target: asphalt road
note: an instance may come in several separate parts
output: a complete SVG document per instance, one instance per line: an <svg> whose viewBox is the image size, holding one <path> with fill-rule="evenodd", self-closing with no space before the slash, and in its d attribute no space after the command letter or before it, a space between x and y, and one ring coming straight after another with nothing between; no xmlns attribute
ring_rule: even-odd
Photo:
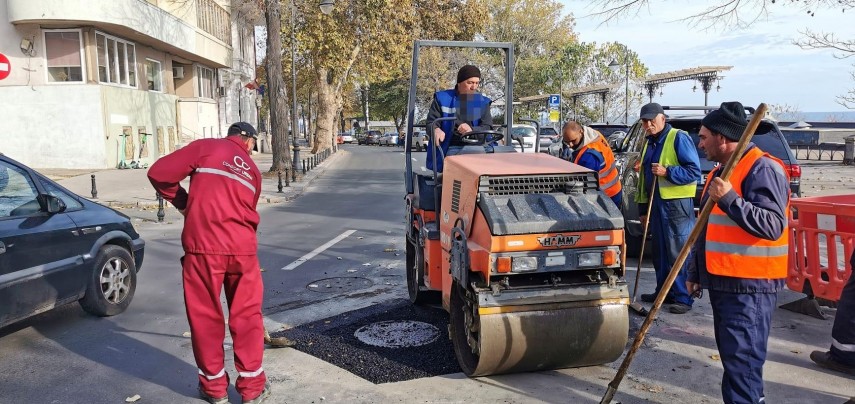
<svg viewBox="0 0 855 404"><path fill-rule="evenodd" d="M265 282L264 314L267 327L273 332L303 329L315 325L336 324L349 314L397 304L405 296L404 265L403 153L399 148L345 145L340 159L317 178L302 196L290 202L261 207L260 256ZM147 241L146 261L140 274L136 296L128 311L112 318L92 318L74 303L0 330L0 403L120 403L137 394L142 403L195 403L196 375L184 312L178 259L182 253L179 240L181 224L142 223L137 228ZM270 403L375 402L598 402L620 362L592 367L471 379L456 373L396 382L372 382L309 350L281 349L265 351L265 368L275 388ZM660 314L615 398L616 403L718 402L721 372L712 331L710 306L704 297L688 315ZM786 403L842 403L855 394L853 378L815 368L808 358L809 351L829 347L831 320L820 320L776 309L765 375L767 401ZM654 289L651 267L642 270L642 293ZM799 295L787 291L780 294L779 303L795 300ZM642 319L632 315L631 335ZM382 318L382 310L363 317ZM628 267L634 269L637 261L629 260ZM232 388L233 403L240 400ZM225 368L234 375L230 362Z"/></svg>

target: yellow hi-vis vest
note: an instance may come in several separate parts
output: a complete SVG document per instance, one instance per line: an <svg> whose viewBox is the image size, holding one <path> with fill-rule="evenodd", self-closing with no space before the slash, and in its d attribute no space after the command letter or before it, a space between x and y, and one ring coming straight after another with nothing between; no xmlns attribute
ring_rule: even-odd
<svg viewBox="0 0 855 404"><path fill-rule="evenodd" d="M691 198L695 196L697 186L696 182L683 185L674 184L665 177L657 176L660 197L667 200L683 198ZM675 166L680 165L674 144L679 130L672 127L666 135L658 163L666 167ZM642 166L639 175L639 182L638 189L635 200L636 203L647 203L649 200L648 192L645 188L645 181L644 177L645 171ZM643 163L649 140L645 140L643 147L640 161Z"/></svg>

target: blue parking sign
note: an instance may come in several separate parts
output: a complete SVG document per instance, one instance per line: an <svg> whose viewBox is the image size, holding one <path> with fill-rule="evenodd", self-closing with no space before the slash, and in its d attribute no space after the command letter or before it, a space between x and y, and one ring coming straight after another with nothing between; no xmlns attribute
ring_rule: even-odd
<svg viewBox="0 0 855 404"><path fill-rule="evenodd" d="M548 99L548 104L549 108L555 108L555 109L559 108L560 104L560 95L558 94L551 94Z"/></svg>

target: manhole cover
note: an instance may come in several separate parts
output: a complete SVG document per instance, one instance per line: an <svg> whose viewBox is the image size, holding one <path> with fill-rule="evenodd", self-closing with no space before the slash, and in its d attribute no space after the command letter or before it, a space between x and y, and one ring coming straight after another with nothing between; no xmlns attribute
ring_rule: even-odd
<svg viewBox="0 0 855 404"><path fill-rule="evenodd" d="M356 330L354 336L362 342L369 345L390 348L395 348L416 347L429 344L435 341L438 337L440 333L436 327L427 323L416 321L400 320L402 321L386 321L378 322L366 325Z"/></svg>
<svg viewBox="0 0 855 404"><path fill-rule="evenodd" d="M373 282L367 278L357 277L336 277L332 278L328 278L315 281L307 285L307 289L315 292L324 293L337 293L346 292L368 288L373 286Z"/></svg>

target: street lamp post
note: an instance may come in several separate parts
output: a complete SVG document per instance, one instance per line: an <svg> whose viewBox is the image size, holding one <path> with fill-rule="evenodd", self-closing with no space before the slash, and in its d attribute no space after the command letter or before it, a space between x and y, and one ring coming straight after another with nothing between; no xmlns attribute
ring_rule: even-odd
<svg viewBox="0 0 855 404"><path fill-rule="evenodd" d="M624 53L625 75L625 118L624 123L628 125L628 117L629 91L628 87L629 83L629 72L630 64L629 66L628 48L624 44ZM617 72L621 66L616 59L613 59L608 66L613 72Z"/></svg>
<svg viewBox="0 0 855 404"><path fill-rule="evenodd" d="M296 6L293 0L291 2L291 13L290 17L291 31L291 44L292 90L291 132L293 148L292 171L292 180L296 180L296 174L298 167L300 156L300 148L298 143L299 121L297 110L296 71L296 49L295 22ZM331 13L336 0L320 0L319 5L321 12L327 15Z"/></svg>

